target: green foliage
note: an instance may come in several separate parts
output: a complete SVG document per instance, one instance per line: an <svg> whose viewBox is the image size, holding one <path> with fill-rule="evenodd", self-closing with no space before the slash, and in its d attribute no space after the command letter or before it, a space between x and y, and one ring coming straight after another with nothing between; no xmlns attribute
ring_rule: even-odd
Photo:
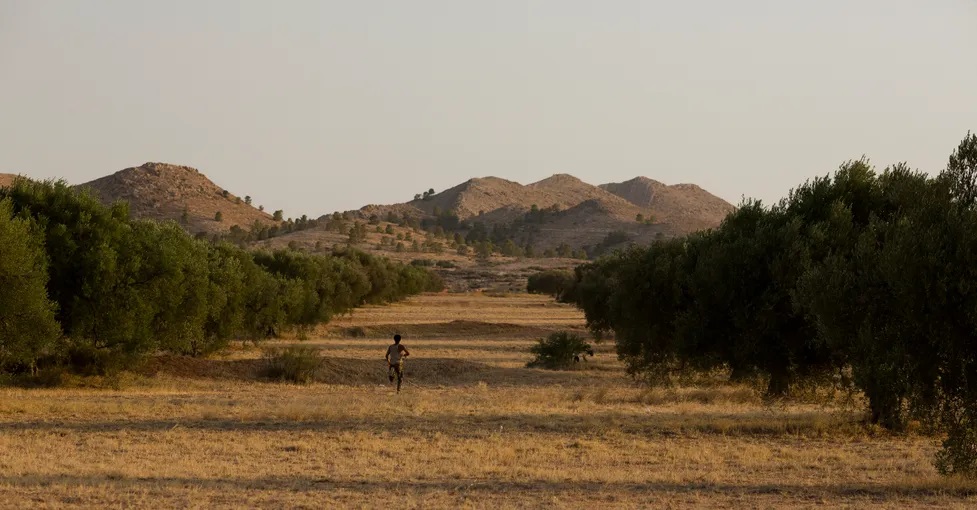
<svg viewBox="0 0 977 510"><path fill-rule="evenodd" d="M0 370L0 372L34 369L39 358L52 354L61 332L54 315L55 305L47 298L46 287L48 277L42 237L30 219L12 217L13 209L10 199L2 199L0 203Z"/></svg>
<svg viewBox="0 0 977 510"><path fill-rule="evenodd" d="M221 211L217 211L215 214L214 220L217 222L222 222L223 220L223 214Z"/></svg>
<svg viewBox="0 0 977 510"><path fill-rule="evenodd" d="M264 354L265 365L263 370L264 376L272 380L302 384L307 384L313 382L322 364L323 359L318 348L306 346L289 346L291 347L267 349Z"/></svg>
<svg viewBox="0 0 977 510"><path fill-rule="evenodd" d="M277 210L273 212L273 220L276 221L283 221L283 211L281 210Z"/></svg>
<svg viewBox="0 0 977 510"><path fill-rule="evenodd" d="M540 339L537 344L530 348L530 352L534 357L526 366L532 368L536 367L554 370L564 370L572 367L576 359L588 355L593 356L593 349L591 345L578 335L566 332L558 332L550 335L545 339Z"/></svg>

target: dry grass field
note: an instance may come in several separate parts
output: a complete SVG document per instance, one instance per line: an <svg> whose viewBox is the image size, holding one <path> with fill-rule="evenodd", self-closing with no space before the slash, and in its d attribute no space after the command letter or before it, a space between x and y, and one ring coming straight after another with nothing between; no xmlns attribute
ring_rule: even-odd
<svg viewBox="0 0 977 510"><path fill-rule="evenodd" d="M326 359L318 381L305 387L260 380L261 348L240 346L224 356L205 360L161 359L116 382L119 388L1 389L0 399L0 507L9 508L550 508L907 508L972 508L977 506L977 486L967 481L939 479L930 463L939 440L919 435L893 436L860 425L858 412L839 404L765 404L747 387L723 386L646 389L628 379L606 343L579 371L551 372L524 368L532 340L554 330L582 328L578 312L539 296L427 295L393 306L364 308L317 331L302 343L320 347ZM404 391L397 395L386 382L382 356L391 333L401 331L411 352Z"/></svg>

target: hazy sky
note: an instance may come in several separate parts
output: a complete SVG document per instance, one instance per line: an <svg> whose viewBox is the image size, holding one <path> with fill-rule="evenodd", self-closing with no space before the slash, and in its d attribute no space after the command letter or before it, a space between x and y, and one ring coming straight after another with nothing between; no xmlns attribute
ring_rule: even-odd
<svg viewBox="0 0 977 510"><path fill-rule="evenodd" d="M735 203L744 195L773 201L807 177L826 174L848 159L867 155L879 167L903 160L923 170L938 170L967 130L977 130L977 2L968 0L813 0L613 1L609 0L491 1L94 1L0 0L0 170L79 183L152 160L197 167L220 185L290 217L356 208L369 203L400 202L430 187L439 191L472 177L492 175L528 183L555 173L571 173L594 185L644 175L667 183L694 182Z"/></svg>

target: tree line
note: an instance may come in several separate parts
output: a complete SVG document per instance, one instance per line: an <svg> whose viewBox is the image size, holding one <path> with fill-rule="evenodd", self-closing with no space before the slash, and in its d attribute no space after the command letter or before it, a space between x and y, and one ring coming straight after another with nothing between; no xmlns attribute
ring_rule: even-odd
<svg viewBox="0 0 977 510"><path fill-rule="evenodd" d="M389 261L350 249L337 250L321 256L292 251L250 252L228 243L213 243L190 236L175 223L130 219L127 203L105 206L87 192L76 192L63 182L42 182L20 179L0 192L0 373L33 373L48 367L67 367L83 373L105 373L121 368L131 360L156 352L201 355L217 351L233 339L257 339L275 336L286 330L308 328L362 304L390 302L424 291L440 289L440 280L426 269Z"/></svg>
<svg viewBox="0 0 977 510"><path fill-rule="evenodd" d="M577 268L572 280L553 292L584 310L589 328L597 335L613 333L618 353L632 374L657 381L692 371L725 370L732 379L761 377L770 396L788 395L801 381L832 381L860 390L867 397L870 421L891 430L903 429L911 419L946 435L936 463L941 472L977 474L977 136L969 134L950 156L946 169L932 176L899 164L878 172L865 159L845 163L832 175L809 180L771 207L754 200L744 201L718 228L642 247L631 247ZM532 283L543 288L557 278L552 275Z"/></svg>

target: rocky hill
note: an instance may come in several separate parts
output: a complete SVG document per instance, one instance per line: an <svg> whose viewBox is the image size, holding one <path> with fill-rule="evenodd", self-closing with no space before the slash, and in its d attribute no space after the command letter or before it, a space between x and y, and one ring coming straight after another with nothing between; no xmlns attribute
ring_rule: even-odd
<svg viewBox="0 0 977 510"><path fill-rule="evenodd" d="M628 181L601 185L601 188L637 206L648 210L656 222L670 225L680 232L688 232L713 227L719 224L726 215L733 210L733 205L693 184L685 184L667 185L646 177L637 177Z"/></svg>
<svg viewBox="0 0 977 510"><path fill-rule="evenodd" d="M645 242L662 237L670 237L716 226L733 207L728 203L695 185L683 184L668 186L642 176L627 182L594 186L567 174L557 174L541 181L526 185L494 177L472 179L440 193L430 194L405 203L384 206L376 205L366 206L359 211L361 216L386 218L391 213L398 217L406 215L420 219L433 218L437 212L452 211L464 225L481 222L489 226L517 224L528 219L527 213L535 209L545 211L530 228L523 225L520 239L529 240L540 249L554 248L562 244L577 248L598 245L610 232L625 232L632 241Z"/></svg>
<svg viewBox="0 0 977 510"><path fill-rule="evenodd" d="M235 224L246 230L256 222L266 225L274 224L272 216L248 204L245 199L232 194L214 183L196 169L188 167L161 163L147 163L137 167L129 168L78 186L93 191L103 202L127 201L130 205L130 212L134 217L178 221L192 233L205 232L211 233L227 231ZM219 211L222 217L220 222L215 219Z"/></svg>
<svg viewBox="0 0 977 510"><path fill-rule="evenodd" d="M5 187L10 185L17 176L16 174L0 173L0 187Z"/></svg>

